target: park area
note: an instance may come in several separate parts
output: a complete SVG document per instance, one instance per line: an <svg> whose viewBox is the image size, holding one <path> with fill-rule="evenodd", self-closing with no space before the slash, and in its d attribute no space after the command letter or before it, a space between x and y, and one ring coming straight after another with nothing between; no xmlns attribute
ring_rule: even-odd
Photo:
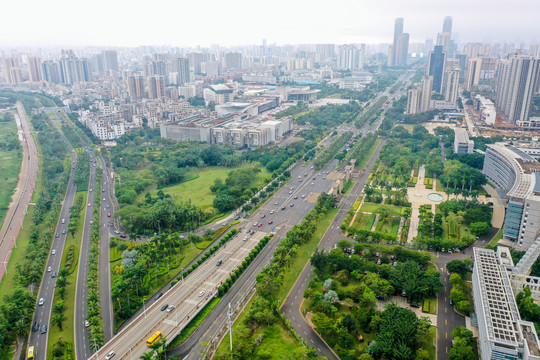
<svg viewBox="0 0 540 360"><path fill-rule="evenodd" d="M17 183L22 160L22 151L18 140L16 124L12 112L0 114L0 171L2 183L2 187L0 187L0 223L3 223L4 218L8 208Z"/></svg>
<svg viewBox="0 0 540 360"><path fill-rule="evenodd" d="M398 236L399 227L401 220L401 216L405 208L400 206L389 205L370 203L364 203L357 214L353 224L354 227L370 231L377 231Z"/></svg>

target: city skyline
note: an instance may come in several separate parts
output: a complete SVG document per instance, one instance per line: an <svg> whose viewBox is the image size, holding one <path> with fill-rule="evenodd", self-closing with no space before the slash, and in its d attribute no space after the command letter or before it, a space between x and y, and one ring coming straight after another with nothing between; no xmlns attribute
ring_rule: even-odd
<svg viewBox="0 0 540 360"><path fill-rule="evenodd" d="M395 18L404 18L411 42L421 42L427 39L436 39L437 33L442 31L445 16L452 16L452 37L461 42L531 42L540 41L540 25L536 22L535 15L540 12L540 3L523 0L515 0L510 8L503 0L469 2L460 0L434 7L432 2L425 0L368 2L342 1L340 6L322 7L304 1L291 3L279 0L270 7L254 8L251 2L240 0L232 4L211 1L203 8L194 3L169 3L163 0L153 2L153 9L166 9L167 16L151 17L145 2L108 2L98 0L82 12L66 0L55 0L45 3L34 0L6 3L3 8L6 14L24 14L26 21L21 25L19 16L7 17L0 25L0 46L118 46L163 45L191 47L218 44L224 46L259 44L266 38L268 44L343 43L392 43Z"/></svg>

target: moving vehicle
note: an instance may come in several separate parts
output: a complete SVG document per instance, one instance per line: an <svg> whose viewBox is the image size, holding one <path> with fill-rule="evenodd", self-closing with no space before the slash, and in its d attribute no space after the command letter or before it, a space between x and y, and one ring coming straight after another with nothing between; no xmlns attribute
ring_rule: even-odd
<svg viewBox="0 0 540 360"><path fill-rule="evenodd" d="M218 266L222 265L223 261L221 260L219 260L216 264L216 266Z"/></svg>
<svg viewBox="0 0 540 360"><path fill-rule="evenodd" d="M162 338L163 334L161 331L157 331L146 341L146 345L149 347L151 346Z"/></svg>
<svg viewBox="0 0 540 360"><path fill-rule="evenodd" d="M47 325L43 325L40 332L41 334L45 334L47 331Z"/></svg>
<svg viewBox="0 0 540 360"><path fill-rule="evenodd" d="M56 254L56 250L54 248L51 253L53 254L51 255L55 255Z"/></svg>
<svg viewBox="0 0 540 360"><path fill-rule="evenodd" d="M38 322L34 322L33 326L32 327L32 331L34 332L38 330L39 328L39 324Z"/></svg>
<svg viewBox="0 0 540 360"><path fill-rule="evenodd" d="M27 360L34 360L35 358L35 348L34 346L30 346L27 351Z"/></svg>
<svg viewBox="0 0 540 360"><path fill-rule="evenodd" d="M174 310L175 306L171 305L171 307L170 305L166 311L167 311L167 313L173 312L171 311Z"/></svg>
<svg viewBox="0 0 540 360"><path fill-rule="evenodd" d="M114 351L110 351L106 356L105 359L108 360L115 356L115 352Z"/></svg>
<svg viewBox="0 0 540 360"><path fill-rule="evenodd" d="M44 298L40 298L38 304L40 306L44 305Z"/></svg>
<svg viewBox="0 0 540 360"><path fill-rule="evenodd" d="M199 292L198 296L200 297L204 296L205 292L206 291L202 291L200 292Z"/></svg>
<svg viewBox="0 0 540 360"><path fill-rule="evenodd" d="M159 310L164 311L168 308L168 304L164 304L161 308L161 309Z"/></svg>
<svg viewBox="0 0 540 360"><path fill-rule="evenodd" d="M90 325L89 321L87 320L85 320L85 325L84 323L85 327L89 327Z"/></svg>
<svg viewBox="0 0 540 360"><path fill-rule="evenodd" d="M65 224L65 218L62 219L62 224Z"/></svg>
<svg viewBox="0 0 540 360"><path fill-rule="evenodd" d="M47 272L51 272L52 271L52 267L50 265L47 269Z"/></svg>

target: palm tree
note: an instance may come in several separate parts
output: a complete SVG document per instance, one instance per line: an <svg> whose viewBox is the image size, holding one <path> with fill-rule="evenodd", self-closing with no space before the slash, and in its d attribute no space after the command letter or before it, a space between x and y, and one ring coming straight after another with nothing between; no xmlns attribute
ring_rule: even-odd
<svg viewBox="0 0 540 360"><path fill-rule="evenodd" d="M147 352L142 355L141 355L140 359L143 360L150 360L154 359L153 351L148 351L150 352Z"/></svg>

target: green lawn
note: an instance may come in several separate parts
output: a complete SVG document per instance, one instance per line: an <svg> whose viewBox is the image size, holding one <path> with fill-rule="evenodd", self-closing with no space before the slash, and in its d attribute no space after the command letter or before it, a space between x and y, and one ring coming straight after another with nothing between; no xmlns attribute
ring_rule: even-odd
<svg viewBox="0 0 540 360"><path fill-rule="evenodd" d="M332 208L329 213L325 215L317 225L317 229L309 242L299 248L298 254L294 259L289 270L285 275L284 282L276 296L276 298L284 300L287 295L293 287L295 282L312 255L327 229L333 220L339 209L337 208Z"/></svg>
<svg viewBox="0 0 540 360"><path fill-rule="evenodd" d="M372 225L375 218L375 215L373 214L358 212L355 221L353 225L354 226L361 229L371 229L371 226L368 226L368 223Z"/></svg>
<svg viewBox="0 0 540 360"><path fill-rule="evenodd" d="M66 255L68 250L72 245L74 246L76 263L72 273L67 277L68 283L66 286L66 291L64 300L66 305L65 315L66 319L61 330L55 325L50 324L49 328L48 343L47 347L48 357L52 358L52 346L61 338L65 341L74 345L74 318L77 275L79 263L80 249L82 239L84 222L87 205L87 192L77 192L74 203L76 204L79 197L83 196L83 206L78 223L77 230L73 236L69 233L66 234L66 238L64 246L60 268L65 266ZM55 292L53 304L62 298ZM51 276L47 272L44 276Z"/></svg>
<svg viewBox="0 0 540 360"><path fill-rule="evenodd" d="M427 334L419 339L420 348L424 349L428 351L430 356L428 357L431 359L436 359L436 328L435 326L431 326Z"/></svg>
<svg viewBox="0 0 540 360"><path fill-rule="evenodd" d="M386 222L378 221L377 222L376 228L375 230L380 232L397 235L397 233L399 226L400 221L400 217L392 217L386 220Z"/></svg>
<svg viewBox="0 0 540 360"><path fill-rule="evenodd" d="M270 360L277 360L286 359L288 354L295 350L299 346L287 329L278 320L277 324L259 329L252 335L252 339L256 339L259 335L263 334L263 340L260 346L255 351L253 355L253 359L263 358ZM228 352L229 346L229 332L227 331L216 352L217 356ZM252 300L246 306L244 311L239 315L233 326L233 338L238 324L241 324L245 315L251 308Z"/></svg>
<svg viewBox="0 0 540 360"><path fill-rule="evenodd" d="M0 188L0 224L3 224L4 218L8 209L15 188L18 182L18 178L22 160L22 149L18 141L17 128L14 118L13 120L5 122L0 121L0 142L5 144L9 142L16 141L16 147L12 150L0 149L0 170L2 185ZM7 117L7 114L2 115Z"/></svg>
<svg viewBox="0 0 540 360"><path fill-rule="evenodd" d="M360 211L371 213L375 213L381 208L386 208L390 211L395 213L397 215L401 214L403 209L403 207L399 206L382 204L378 204L374 203L364 202L364 203L360 209Z"/></svg>
<svg viewBox="0 0 540 360"><path fill-rule="evenodd" d="M432 314L437 314L437 298L428 298L430 299L425 299L423 303L423 311Z"/></svg>
<svg viewBox="0 0 540 360"><path fill-rule="evenodd" d="M186 202L191 199L192 203L204 209L212 206L213 200L216 195L209 190L210 186L214 184L215 179L221 178L224 182L228 172L234 169L231 168L217 167L211 167L198 170L193 173L198 177L178 184L162 188L161 190L166 194L170 194L173 199L178 202ZM265 168L261 167L262 171L257 174L257 182L253 185L262 185L264 178L268 177L270 174ZM151 190L152 197L156 196L158 189Z"/></svg>
<svg viewBox="0 0 540 360"><path fill-rule="evenodd" d="M444 192L445 191L443 182L438 179L437 178L436 185L436 191L440 192Z"/></svg>
<svg viewBox="0 0 540 360"><path fill-rule="evenodd" d="M17 286L14 276L16 273L16 265L24 259L29 242L32 228L32 220L34 212L34 205L29 205L28 210L24 218L22 227L17 238L17 247L12 249L12 253L7 268L7 273L5 274L0 282L0 294L4 294ZM42 189L42 183L43 159L40 155L39 159L38 174L34 191L32 195L31 203L35 203L37 200ZM36 141L37 150L39 155L42 153L40 145L38 141ZM30 122L30 126L34 139L38 138ZM0 297L0 304L3 304L3 297ZM35 293L39 290L36 286Z"/></svg>
<svg viewBox="0 0 540 360"><path fill-rule="evenodd" d="M503 237L503 228L500 228L498 232L497 233L486 247L486 248L490 249L494 249L497 245L498 241L502 239Z"/></svg>

